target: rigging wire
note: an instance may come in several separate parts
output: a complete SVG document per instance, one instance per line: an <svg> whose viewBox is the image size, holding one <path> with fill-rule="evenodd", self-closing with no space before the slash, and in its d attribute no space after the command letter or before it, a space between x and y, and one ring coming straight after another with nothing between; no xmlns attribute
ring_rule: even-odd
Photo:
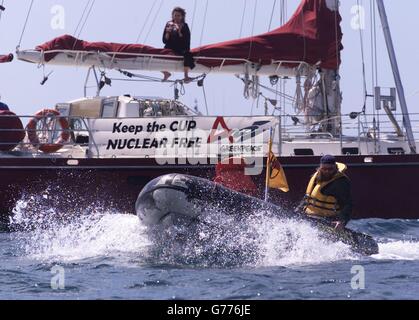
<svg viewBox="0 0 419 320"><path fill-rule="evenodd" d="M257 12L258 0L255 0L255 3L253 15L252 29L251 34L251 41L250 41L248 57L247 59L250 60L252 52L253 44L254 29L255 25L256 18Z"/></svg>
<svg viewBox="0 0 419 320"><path fill-rule="evenodd" d="M377 41L376 18L376 4L374 0L370 2L371 29L371 56L372 62L371 60L372 75L371 73L372 80L373 92L375 91L375 87L378 86L378 66L377 45ZM377 111L374 105L373 110L373 114L374 120L377 119L378 125L378 137L380 134L379 130L380 122L380 115L378 109ZM364 106L363 112L366 113L366 106ZM366 120L366 115L365 118ZM374 129L375 131L375 126ZM375 137L375 132L374 135Z"/></svg>
<svg viewBox="0 0 419 320"><path fill-rule="evenodd" d="M74 31L73 36L76 37L77 33L87 11L90 4L91 0L88 0L84 8L83 12L81 16L81 18L80 18L75 30Z"/></svg>
<svg viewBox="0 0 419 320"><path fill-rule="evenodd" d="M138 44L142 36L146 26L151 16L152 12L154 9L157 3L157 0L155 0L151 8L143 25L139 34L138 35L135 43Z"/></svg>
<svg viewBox="0 0 419 320"><path fill-rule="evenodd" d="M24 25L19 41L17 48L20 48L23 38L28 22L32 9L34 1L35 0L31 0L31 1L27 14Z"/></svg>
<svg viewBox="0 0 419 320"><path fill-rule="evenodd" d="M79 27L79 26L83 20L84 19L84 21L81 26L79 30L77 35L75 35L76 40L74 42L73 47L72 49L74 50L84 28L89 18L96 0L92 0L92 2L89 0L87 4L77 27L76 30L76 32ZM85 13L86 15L85 17L84 17ZM89 7L90 4L90 9ZM89 8L88 10L86 9ZM87 10L87 14L86 13Z"/></svg>
<svg viewBox="0 0 419 320"><path fill-rule="evenodd" d="M206 111L208 117L209 115L209 110L208 106L206 92L204 83L202 86L204 99L205 103Z"/></svg>
<svg viewBox="0 0 419 320"><path fill-rule="evenodd" d="M363 111L365 114L367 99L367 89L366 72L365 55L364 40L364 36L362 28L359 28L360 47L361 51L362 66L363 86L364 100L363 107ZM357 0L357 4L358 8L362 8L362 3L361 5L360 0Z"/></svg>
<svg viewBox="0 0 419 320"><path fill-rule="evenodd" d="M2 13L3 15L3 10L0 10L0 21L1 23ZM4 8L4 6L5 0L2 0L1 5L2 8Z"/></svg>
<svg viewBox="0 0 419 320"><path fill-rule="evenodd" d="M279 110L285 113L286 104L287 104L286 100L284 97L284 95L286 91L286 79L284 78L279 78L278 80L274 81L270 80L272 81L270 83L273 88L275 85L275 90L271 92L275 93L275 100L279 102L279 108L275 107L273 113L275 113L275 111ZM280 3L280 24L281 26L285 24L287 17L287 4L286 0L281 0ZM271 17L272 15L273 17L276 4L276 3L273 4ZM293 101L297 101L294 96ZM278 97L280 98L278 101Z"/></svg>
<svg viewBox="0 0 419 320"><path fill-rule="evenodd" d="M371 40L372 47L371 51L372 57L372 80L374 87L378 84L378 66L377 45L377 40L376 19L376 5L375 1L371 1L370 3L371 17L371 23L372 27L371 32L371 36L372 42Z"/></svg>
<svg viewBox="0 0 419 320"><path fill-rule="evenodd" d="M287 19L287 0L281 0L281 15L280 17L281 21L281 25L284 25Z"/></svg>
<svg viewBox="0 0 419 320"><path fill-rule="evenodd" d="M138 81L145 82L143 81L153 82L157 82L161 83L162 81L160 78L151 76L147 76L142 74L136 74L125 70L119 69L116 70L130 79L124 79L127 81ZM202 74L198 76L193 78L192 78L191 82L197 82L205 80L206 74ZM167 83L178 83L182 84L184 82L181 80L168 80L164 82ZM137 80L132 78L142 79L141 80Z"/></svg>
<svg viewBox="0 0 419 320"><path fill-rule="evenodd" d="M151 35L151 31L152 31L158 16L159 15L164 2L164 0L161 0L158 8L153 19L152 23L148 32L144 40L144 43L147 43L150 33Z"/></svg>
<svg viewBox="0 0 419 320"><path fill-rule="evenodd" d="M127 71L120 69L116 70L130 79L126 79L124 80L137 81L146 82L144 81L151 82L162 82L162 80L161 79L156 77L143 75L141 74L137 74ZM173 80L168 80L165 82L170 83L174 83L177 81ZM133 78L138 78L136 79L131 79ZM137 80L137 79L141 79L142 80Z"/></svg>
<svg viewBox="0 0 419 320"><path fill-rule="evenodd" d="M203 46L202 45L203 37L205 29L207 18L208 8L209 0L206 0L206 2L204 14L204 18L201 32L200 39L200 43L199 47Z"/></svg>
<svg viewBox="0 0 419 320"><path fill-rule="evenodd" d="M272 23L275 10L276 6L277 0L274 0L273 6L270 19L268 30L269 32L271 29Z"/></svg>
<svg viewBox="0 0 419 320"><path fill-rule="evenodd" d="M89 18L96 1L97 0L92 0L90 7L87 13L84 21L78 33L76 38L79 38L81 35Z"/></svg>
<svg viewBox="0 0 419 320"><path fill-rule="evenodd" d="M250 116L253 116L253 113L256 101L255 99L252 99L252 103L251 112Z"/></svg>
<svg viewBox="0 0 419 320"><path fill-rule="evenodd" d="M247 0L244 0L244 6L242 16L241 25L240 29L239 38L243 37L242 36L243 27L244 25L245 15L247 7Z"/></svg>
<svg viewBox="0 0 419 320"><path fill-rule="evenodd" d="M192 34L194 27L195 20L197 7L197 0L194 0L193 16L192 18L191 29L191 34Z"/></svg>
<svg viewBox="0 0 419 320"><path fill-rule="evenodd" d="M281 0L280 7L280 22L281 26L285 24L287 17L287 4L286 0ZM286 90L286 80L281 78L279 82L280 90L281 94L285 94ZM284 96L280 97L280 106L284 115L285 115L286 109L286 100ZM276 90L278 93L278 81L276 84ZM275 98L276 100L278 99L278 95L277 93Z"/></svg>
<svg viewBox="0 0 419 320"><path fill-rule="evenodd" d="M301 18L303 33L303 54L302 61L306 61L307 48L306 37L306 29L304 17L304 13L302 11L300 17Z"/></svg>
<svg viewBox="0 0 419 320"><path fill-rule="evenodd" d="M373 15L375 14L375 9L373 3L375 1L370 1L370 13L371 33L371 82L373 91L374 93L374 88L377 84L375 80L374 73L375 75L374 56L375 49L374 46L374 39L375 23ZM364 105L362 110L365 114L366 110L366 105ZM375 117L375 108L373 108L373 113Z"/></svg>

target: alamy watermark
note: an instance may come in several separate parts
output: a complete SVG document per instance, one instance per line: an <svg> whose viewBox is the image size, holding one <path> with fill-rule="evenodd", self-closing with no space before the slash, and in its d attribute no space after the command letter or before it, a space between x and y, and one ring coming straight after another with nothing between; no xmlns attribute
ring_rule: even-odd
<svg viewBox="0 0 419 320"><path fill-rule="evenodd" d="M60 5L55 5L51 7L50 12L52 16L50 23L51 28L54 30L64 30L65 28L65 10L64 6Z"/></svg>
<svg viewBox="0 0 419 320"><path fill-rule="evenodd" d="M351 22L351 28L354 30L364 30L365 28L366 22L365 18L366 16L366 12L364 6L360 5L355 5L351 7L351 13L352 17Z"/></svg>
<svg viewBox="0 0 419 320"><path fill-rule="evenodd" d="M61 266L55 265L57 266L52 267L51 272L52 275L50 285L51 283L51 289L54 290L64 290L65 288L65 269Z"/></svg>
<svg viewBox="0 0 419 320"><path fill-rule="evenodd" d="M351 269L351 274L353 274L354 275L351 280L351 288L354 290L365 290L365 269L363 266L359 265L354 265Z"/></svg>

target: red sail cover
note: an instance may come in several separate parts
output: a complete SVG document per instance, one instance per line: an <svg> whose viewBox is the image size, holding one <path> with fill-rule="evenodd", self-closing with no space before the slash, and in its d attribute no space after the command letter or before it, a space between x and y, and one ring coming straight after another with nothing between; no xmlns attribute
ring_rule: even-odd
<svg viewBox="0 0 419 320"><path fill-rule="evenodd" d="M195 49L194 52L198 53L202 56L211 57L245 58L251 61L263 64L271 64L273 60L303 61L311 65L319 63L321 67L328 69L337 69L340 64L340 52L343 48L341 43L342 37L342 33L340 25L341 17L338 11L333 11L328 8L326 4L326 0L304 0L289 21L285 25L270 32L257 36L210 45Z"/></svg>
<svg viewBox="0 0 419 320"><path fill-rule="evenodd" d="M5 63L10 62L12 61L14 57L13 54L8 54L10 55L0 55L0 63Z"/></svg>
<svg viewBox="0 0 419 320"><path fill-rule="evenodd" d="M256 36L204 46L191 50L195 57L227 58L236 59L245 59L264 65L268 65L275 61L303 61L311 65L320 64L321 67L329 69L337 69L340 64L340 52L343 48L341 43L342 37L342 32L340 27L341 17L338 11L334 11L328 8L325 0L304 0L287 24L270 32ZM77 39L69 35L65 35L37 47L38 51L63 50L72 50L97 52L136 53L155 55L175 55L171 50L154 48L149 46L137 44L125 44L98 42L92 43ZM199 59L198 62L208 67L215 67L221 64L240 64L240 61L228 61ZM57 53L45 54L46 61L53 59ZM122 55L117 58L128 58Z"/></svg>

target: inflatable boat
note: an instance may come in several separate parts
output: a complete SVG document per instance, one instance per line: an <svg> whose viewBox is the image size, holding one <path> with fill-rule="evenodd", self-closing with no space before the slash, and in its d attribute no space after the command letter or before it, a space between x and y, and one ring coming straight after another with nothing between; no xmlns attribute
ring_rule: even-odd
<svg viewBox="0 0 419 320"><path fill-rule="evenodd" d="M202 216L214 210L221 211L228 215L234 215L239 219L259 212L280 218L297 219L308 222L317 228L324 237L333 242L342 242L350 246L354 252L365 255L378 254L378 246L373 237L347 229L336 231L327 220L312 218L305 215L287 211L273 204L226 188L221 185L202 178L180 174L169 174L157 178L148 183L140 193L136 202L136 213L140 220L148 227L166 227L176 225L188 226L200 222Z"/></svg>

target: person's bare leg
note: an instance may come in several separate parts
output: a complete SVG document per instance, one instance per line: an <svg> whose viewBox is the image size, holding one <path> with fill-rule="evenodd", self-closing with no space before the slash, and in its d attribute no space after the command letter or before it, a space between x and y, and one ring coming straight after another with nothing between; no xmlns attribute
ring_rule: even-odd
<svg viewBox="0 0 419 320"><path fill-rule="evenodd" d="M171 73L166 71L162 71L162 72L164 76L164 79L163 77L162 82L166 82L171 76Z"/></svg>
<svg viewBox="0 0 419 320"><path fill-rule="evenodd" d="M184 83L190 83L193 79L189 77L188 71L189 73L189 69L190 68L186 67L184 69Z"/></svg>

